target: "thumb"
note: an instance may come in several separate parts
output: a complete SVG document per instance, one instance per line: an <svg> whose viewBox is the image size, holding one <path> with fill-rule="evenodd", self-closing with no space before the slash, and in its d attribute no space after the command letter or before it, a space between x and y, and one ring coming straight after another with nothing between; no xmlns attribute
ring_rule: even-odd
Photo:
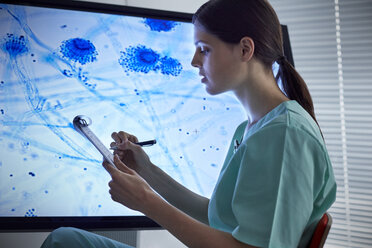
<svg viewBox="0 0 372 248"><path fill-rule="evenodd" d="M110 175L113 176L113 174L115 174L118 170L107 161L105 159L102 164L103 166Z"/></svg>
<svg viewBox="0 0 372 248"><path fill-rule="evenodd" d="M133 174L133 170L126 166L120 159L118 155L115 155L114 158L114 163L119 170L125 173L129 174Z"/></svg>

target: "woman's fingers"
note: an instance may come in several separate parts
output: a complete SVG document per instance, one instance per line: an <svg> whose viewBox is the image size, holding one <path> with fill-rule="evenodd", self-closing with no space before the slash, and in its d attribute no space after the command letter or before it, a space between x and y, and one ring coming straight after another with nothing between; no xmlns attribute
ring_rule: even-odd
<svg viewBox="0 0 372 248"><path fill-rule="evenodd" d="M117 168L121 171L128 174L133 174L134 172L133 170L128 167L122 162L118 156L119 155L114 155L114 162Z"/></svg>
<svg viewBox="0 0 372 248"><path fill-rule="evenodd" d="M138 140L136 136L129 134L123 131L120 131L118 134L118 135L121 139L123 141L127 139L128 140L134 143L138 142Z"/></svg>
<svg viewBox="0 0 372 248"><path fill-rule="evenodd" d="M102 165L108 172L111 176L113 178L119 171L124 172L124 173L133 175L134 173L134 171L125 165L120 159L118 155L114 155L114 163L116 167L116 168L112 166L109 162L105 161L103 161Z"/></svg>
<svg viewBox="0 0 372 248"><path fill-rule="evenodd" d="M120 144L118 144L118 148L121 150L134 150L137 145L133 142L129 140L125 140Z"/></svg>
<svg viewBox="0 0 372 248"><path fill-rule="evenodd" d="M118 144L122 143L121 137L119 136L117 132L113 132L111 135L111 136L114 140L116 144Z"/></svg>
<svg viewBox="0 0 372 248"><path fill-rule="evenodd" d="M123 131L119 131L117 134L117 132L113 132L111 135L111 136L114 140L116 144L119 144L125 141L126 140L128 140L135 143L139 141L138 140L136 136L129 134Z"/></svg>
<svg viewBox="0 0 372 248"><path fill-rule="evenodd" d="M112 178L114 174L117 173L117 169L113 167L110 163L105 160L104 160L102 164L103 166L108 172L111 176Z"/></svg>

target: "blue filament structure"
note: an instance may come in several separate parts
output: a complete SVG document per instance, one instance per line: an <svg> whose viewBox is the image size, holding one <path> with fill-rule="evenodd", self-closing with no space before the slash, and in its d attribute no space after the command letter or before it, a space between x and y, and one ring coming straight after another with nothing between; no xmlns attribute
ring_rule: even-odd
<svg viewBox="0 0 372 248"><path fill-rule="evenodd" d="M94 45L88 40L80 38L74 38L67 40L63 41L61 46L60 47L60 51L63 55L66 58L75 62L79 62L82 65L92 62L96 61L97 57L98 54Z"/></svg>
<svg viewBox="0 0 372 248"><path fill-rule="evenodd" d="M147 26L153 31L162 32L168 32L174 29L178 24L178 23L174 21L162 20L147 18L145 18L144 22L146 26Z"/></svg>
<svg viewBox="0 0 372 248"><path fill-rule="evenodd" d="M177 60L173 58L166 56L160 59L161 66L160 64L161 71L163 74L168 75L177 76L181 73L182 69L182 67L181 63Z"/></svg>
<svg viewBox="0 0 372 248"><path fill-rule="evenodd" d="M121 51L121 56L119 60L119 63L123 68L125 72L138 72L147 73L151 71L157 71L159 68L158 64L160 56L159 54L151 49L146 47L142 45L135 47L131 46L125 50L125 52Z"/></svg>
<svg viewBox="0 0 372 248"><path fill-rule="evenodd" d="M28 52L29 51L27 43L25 39L22 35L18 37L8 33L4 43L3 44L3 49L7 52L8 52L10 56L15 57L19 55L22 55Z"/></svg>

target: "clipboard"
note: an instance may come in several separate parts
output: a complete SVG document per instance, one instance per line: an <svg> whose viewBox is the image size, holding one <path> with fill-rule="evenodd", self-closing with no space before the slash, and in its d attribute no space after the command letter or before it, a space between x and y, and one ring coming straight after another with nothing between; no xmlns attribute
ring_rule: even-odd
<svg viewBox="0 0 372 248"><path fill-rule="evenodd" d="M91 124L91 119L82 115L77 115L73 120L73 125L76 131L78 132L92 143L96 148L103 156L104 160L105 160L110 163L110 165L116 168L115 164L114 163L114 158L113 154L108 150L100 140L93 132L88 126Z"/></svg>

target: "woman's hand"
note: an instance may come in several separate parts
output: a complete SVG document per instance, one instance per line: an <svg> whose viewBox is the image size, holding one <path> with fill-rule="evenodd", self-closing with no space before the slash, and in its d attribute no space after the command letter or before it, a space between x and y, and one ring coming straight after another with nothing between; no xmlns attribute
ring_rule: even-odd
<svg viewBox="0 0 372 248"><path fill-rule="evenodd" d="M115 133L117 132L112 133L111 137L116 141L111 143L111 147L117 146L119 150L114 150L114 155L118 155L121 161L125 162L125 165L134 170L140 174L143 169L145 169L151 165L151 162L148 156L143 149L139 146L135 144L138 140L136 136L127 133L122 131Z"/></svg>
<svg viewBox="0 0 372 248"><path fill-rule="evenodd" d="M108 171L112 178L112 179L109 183L111 198L115 201L120 203L127 207L144 213L146 209L146 206L149 206L148 201L151 197L156 196L156 194L142 177L141 177L133 170L129 168L121 161L116 154L114 157L114 162L117 168L115 168L105 161L103 163L104 168Z"/></svg>

